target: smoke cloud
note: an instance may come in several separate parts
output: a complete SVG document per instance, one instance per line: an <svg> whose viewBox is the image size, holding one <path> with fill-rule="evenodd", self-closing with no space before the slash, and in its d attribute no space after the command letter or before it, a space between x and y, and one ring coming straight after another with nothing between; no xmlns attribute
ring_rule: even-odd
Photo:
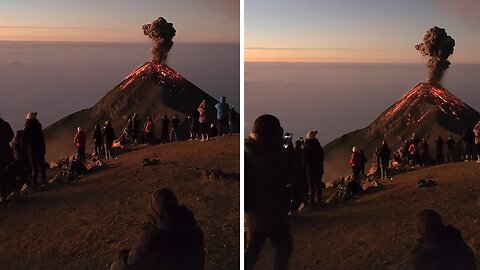
<svg viewBox="0 0 480 270"><path fill-rule="evenodd" d="M430 83L439 84L445 72L449 67L451 63L447 60L450 55L453 54L455 44L455 40L450 36L446 33L445 29L434 26L427 31L423 39L423 43L418 44L414 47L421 52L423 56L431 56L427 64L429 69L429 73L428 82Z"/></svg>
<svg viewBox="0 0 480 270"><path fill-rule="evenodd" d="M159 18L153 21L152 23L143 25L142 27L144 34L151 38L153 42L152 55L152 62L158 64L164 63L166 59L169 52L173 45L173 40L172 40L176 33L176 31L172 23L167 22L163 17L159 17Z"/></svg>

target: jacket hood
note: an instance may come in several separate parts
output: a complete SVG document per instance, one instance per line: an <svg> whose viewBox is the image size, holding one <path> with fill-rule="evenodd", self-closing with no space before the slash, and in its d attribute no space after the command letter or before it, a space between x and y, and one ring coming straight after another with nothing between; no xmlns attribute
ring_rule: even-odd
<svg viewBox="0 0 480 270"><path fill-rule="evenodd" d="M220 99L220 103L226 103L226 97L225 96L221 96Z"/></svg>

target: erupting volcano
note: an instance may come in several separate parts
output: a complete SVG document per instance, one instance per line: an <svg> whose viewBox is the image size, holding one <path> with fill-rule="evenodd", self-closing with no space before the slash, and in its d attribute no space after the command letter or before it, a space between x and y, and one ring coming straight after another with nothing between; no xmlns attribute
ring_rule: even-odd
<svg viewBox="0 0 480 270"><path fill-rule="evenodd" d="M352 146L363 149L369 161L366 165L371 164L373 153L382 140L386 140L393 151L397 150L403 143L407 139L414 133L420 138L425 137L433 148L434 140L438 135L445 139L451 134L458 143L460 141L460 137L467 127L472 127L480 118L480 113L461 100L442 86L429 83L419 83L379 116L366 128L354 131L338 138L325 146L326 157L325 166L328 170L325 175L326 181L350 174L351 170L348 164Z"/></svg>
<svg viewBox="0 0 480 270"><path fill-rule="evenodd" d="M176 113L181 121L180 134L186 133L187 123L187 117L198 107L202 100L206 100L208 119L215 119L215 111L214 107L217 101L212 97L196 86L166 64L165 61L168 51L174 43L171 39L175 34L173 26L160 17L151 24L145 25L142 30L154 40L153 62L147 62L128 75L123 81L110 91L94 106L72 114L60 120L48 127L44 131L48 147L46 159L53 160L74 154L75 150L71 139L74 134L76 127L81 126L87 134L92 134L95 123L102 126L107 119L111 122L117 136L121 134L127 123L127 119L136 111L143 123L149 115L156 126L155 133L160 133L160 119L164 114L170 118ZM87 140L87 145L92 145Z"/></svg>

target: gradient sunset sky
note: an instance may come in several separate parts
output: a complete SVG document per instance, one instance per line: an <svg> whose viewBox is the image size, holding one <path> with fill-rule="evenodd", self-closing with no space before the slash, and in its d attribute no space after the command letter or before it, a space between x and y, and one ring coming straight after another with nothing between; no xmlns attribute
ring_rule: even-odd
<svg viewBox="0 0 480 270"><path fill-rule="evenodd" d="M165 17L169 22L173 22L177 31L176 42L206 42L210 43L225 42L239 42L239 29L240 5L238 0L143 0L139 1L123 0L88 0L76 1L54 0L32 0L12 1L0 0L0 40L31 41L76 41L99 42L141 42L149 40L142 34L141 25L149 23L160 16Z"/></svg>
<svg viewBox="0 0 480 270"><path fill-rule="evenodd" d="M361 0L300 0L296 1L286 0L245 0L245 62L332 62L375 63L422 63L427 61L419 52L415 51L414 45L420 43L427 29L436 25L445 29L456 41L455 52L450 59L456 63L480 63L480 14L480 1L476 0Z"/></svg>

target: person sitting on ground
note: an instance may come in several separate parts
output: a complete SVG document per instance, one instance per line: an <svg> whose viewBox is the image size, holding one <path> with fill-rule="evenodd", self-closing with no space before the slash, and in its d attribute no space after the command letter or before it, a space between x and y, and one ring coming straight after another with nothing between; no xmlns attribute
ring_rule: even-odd
<svg viewBox="0 0 480 270"><path fill-rule="evenodd" d="M166 188L163 188L155 192L150 201L150 207L152 214L152 220L143 231L134 247L129 250L122 250L117 260L111 265L110 270L144 269L195 270L203 270L205 267L205 261L204 238L202 230L197 224L193 213L184 206L178 204L177 198L172 191Z"/></svg>
<svg viewBox="0 0 480 270"><path fill-rule="evenodd" d="M386 180L389 179L388 176L388 172L389 164L391 156L391 151L386 141L383 141L382 146L379 153L380 161L381 174L381 178L382 180Z"/></svg>
<svg viewBox="0 0 480 270"><path fill-rule="evenodd" d="M76 145L78 158L80 162L85 163L85 157L86 139L86 135L82 128L83 127L79 127L78 126L77 131L73 140L74 144Z"/></svg>
<svg viewBox="0 0 480 270"><path fill-rule="evenodd" d="M438 137L435 142L436 144L436 156L435 161L436 159L436 164L438 164L442 163L444 159L443 158L443 148L444 142L440 135Z"/></svg>
<svg viewBox="0 0 480 270"><path fill-rule="evenodd" d="M452 135L450 135L446 141L447 147L446 163L450 162L454 162L455 158L454 157L455 144L456 144L455 140L454 140Z"/></svg>
<svg viewBox="0 0 480 270"><path fill-rule="evenodd" d="M463 159L464 161L468 161L473 160L473 148L475 140L475 135L472 128L471 127L467 127L467 128L463 135L464 151Z"/></svg>
<svg viewBox="0 0 480 270"><path fill-rule="evenodd" d="M111 154L111 150L115 139L115 136L113 128L110 122L110 121L107 120L104 125L102 132L102 138L104 143L105 157L107 159L112 158Z"/></svg>
<svg viewBox="0 0 480 270"><path fill-rule="evenodd" d="M293 242L288 219L290 204L287 184L291 182L291 172L288 165L288 159L283 148L283 129L275 116L266 114L259 117L255 120L250 136L245 142L245 221L247 234L246 238L247 246L245 252L245 269L250 270L254 268L261 250L266 240L270 240L275 251L274 256L274 270L288 269L289 259L293 249Z"/></svg>
<svg viewBox="0 0 480 270"><path fill-rule="evenodd" d="M225 95L220 98L220 102L215 105L216 111L217 109L218 132L218 136L222 137L222 136L226 134L231 135L231 132L230 127L228 122L229 114L229 105L226 101Z"/></svg>
<svg viewBox="0 0 480 270"><path fill-rule="evenodd" d="M474 141L476 145L477 159L477 163L480 163L480 121L479 121L474 128L473 131L475 135L475 137Z"/></svg>
<svg viewBox="0 0 480 270"><path fill-rule="evenodd" d="M148 117L146 122L145 125L145 132L146 142L149 144L154 144L154 125L153 121L151 117Z"/></svg>
<svg viewBox="0 0 480 270"><path fill-rule="evenodd" d="M317 198L317 202L321 202L322 188L322 177L324 173L324 154L323 149L318 140L316 136L318 132L315 130L307 133L303 151L304 155L304 162L306 170L306 173L310 189L310 205L313 206L315 205L315 197Z"/></svg>
<svg viewBox="0 0 480 270"><path fill-rule="evenodd" d="M178 129L180 124L180 120L177 115L176 113L171 120L172 126L170 133L170 141L178 141Z"/></svg>
<svg viewBox="0 0 480 270"><path fill-rule="evenodd" d="M476 270L475 256L472 250L465 242L460 231L451 225L445 225L440 215L432 209L426 209L417 214L416 227L421 236L412 254L412 265L414 270L451 270L455 269L470 270Z"/></svg>
<svg viewBox="0 0 480 270"><path fill-rule="evenodd" d="M102 150L103 142L102 137L102 133L100 125L96 124L94 128L94 129L92 137L94 145L94 155L98 158L100 157Z"/></svg>
<svg viewBox="0 0 480 270"><path fill-rule="evenodd" d="M169 141L169 133L168 135L169 125L170 121L167 115L164 115L161 119L161 138L160 140L162 144L170 142Z"/></svg>
<svg viewBox="0 0 480 270"><path fill-rule="evenodd" d="M23 134L23 141L22 143L25 148L27 152L30 165L30 169L32 173L32 180L34 188L37 189L38 187L38 178L40 173L41 182L46 185L46 174L45 157L46 149L45 140L41 123L38 121L36 112L31 112L27 114L26 119L25 126Z"/></svg>

